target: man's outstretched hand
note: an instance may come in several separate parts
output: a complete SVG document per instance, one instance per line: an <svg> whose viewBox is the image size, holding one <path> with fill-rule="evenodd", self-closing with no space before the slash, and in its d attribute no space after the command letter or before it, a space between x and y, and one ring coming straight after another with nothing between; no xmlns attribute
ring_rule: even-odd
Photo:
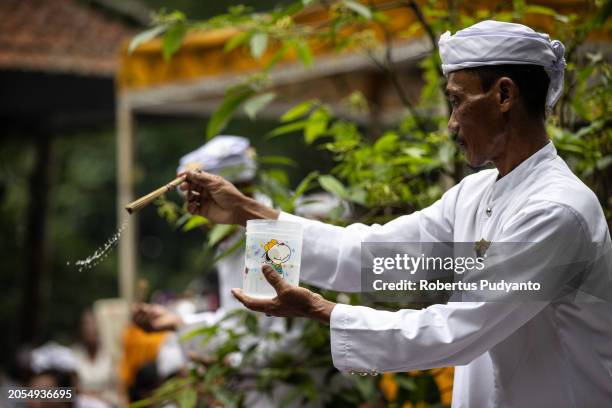
<svg viewBox="0 0 612 408"><path fill-rule="evenodd" d="M242 303L251 310L265 313L269 315L281 317L305 317L318 320L329 325L332 310L336 304L325 299L320 295L313 292L307 289L289 284L269 265L265 265L261 268L266 279L276 291L277 295L274 299L261 299L249 297L240 289L236 288L232 289L232 294Z"/></svg>
<svg viewBox="0 0 612 408"><path fill-rule="evenodd" d="M186 192L186 198L188 205L188 211L192 214L201 215L216 223L223 224L234 224L245 225L248 219L277 219L279 214L276 210L265 206L240 192L234 185L220 176L201 171L189 171L181 174L186 174L186 180L180 185L180 189Z"/></svg>

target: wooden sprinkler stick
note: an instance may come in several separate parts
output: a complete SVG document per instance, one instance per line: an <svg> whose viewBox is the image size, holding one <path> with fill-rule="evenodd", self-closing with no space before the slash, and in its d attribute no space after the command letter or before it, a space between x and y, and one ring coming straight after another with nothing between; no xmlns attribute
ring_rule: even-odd
<svg viewBox="0 0 612 408"><path fill-rule="evenodd" d="M152 202L160 196L165 193L179 186L182 182L186 180L186 175L181 175L175 179L165 185L146 195L134 201L126 206L125 208L130 215L137 212Z"/></svg>

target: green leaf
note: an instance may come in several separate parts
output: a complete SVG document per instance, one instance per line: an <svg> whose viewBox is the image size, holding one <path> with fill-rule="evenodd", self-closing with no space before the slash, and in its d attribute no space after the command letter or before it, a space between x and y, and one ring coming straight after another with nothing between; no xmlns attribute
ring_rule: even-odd
<svg viewBox="0 0 612 408"><path fill-rule="evenodd" d="M239 397L239 393L232 392L232 390L225 389L221 387L215 387L213 390L213 395L216 400L226 407L238 406L237 403ZM197 405L193 405L194 407Z"/></svg>
<svg viewBox="0 0 612 408"><path fill-rule="evenodd" d="M524 13L529 13L545 15L554 17L558 21L565 23L569 23L569 18L566 16L558 13L553 9L544 6L536 5L526 5L524 8Z"/></svg>
<svg viewBox="0 0 612 408"><path fill-rule="evenodd" d="M218 224L213 227L209 233L207 245L210 247L214 247L217 244L223 239L232 233L236 230L236 226L228 224Z"/></svg>
<svg viewBox="0 0 612 408"><path fill-rule="evenodd" d="M258 156L258 161L260 164L283 165L294 167L298 167L298 164L293 160L287 157L281 156Z"/></svg>
<svg viewBox="0 0 612 408"><path fill-rule="evenodd" d="M135 36L131 41L128 48L128 53L132 54L131 53L142 44L147 42L156 37L162 33L167 29L167 25L160 25L162 26L157 26L143 32Z"/></svg>
<svg viewBox="0 0 612 408"><path fill-rule="evenodd" d="M318 181L322 188L331 193L341 198L347 197L347 192L345 188L340 181L333 176L329 175L322 175L318 177Z"/></svg>
<svg viewBox="0 0 612 408"><path fill-rule="evenodd" d="M399 374L398 374L394 376L394 380L397 382L400 387L408 390L413 392L417 390L417 386L414 379L405 375Z"/></svg>
<svg viewBox="0 0 612 408"><path fill-rule="evenodd" d="M266 171L266 172L268 176L269 177L279 183L283 186L288 186L289 182L287 172L284 171L279 169L270 169Z"/></svg>
<svg viewBox="0 0 612 408"><path fill-rule="evenodd" d="M263 54L267 48L268 42L268 34L264 32L257 32L250 38L250 42L251 54L255 59L260 59Z"/></svg>
<svg viewBox="0 0 612 408"><path fill-rule="evenodd" d="M289 122L299 118L307 114L317 102L316 100L309 100L301 103L293 107L281 116L281 122Z"/></svg>
<svg viewBox="0 0 612 408"><path fill-rule="evenodd" d="M388 21L389 19L385 13L380 11L374 11L376 12L372 13L372 19L377 22L382 23L384 23Z"/></svg>
<svg viewBox="0 0 612 408"><path fill-rule="evenodd" d="M384 152L396 149L399 136L394 132L388 132L383 136L378 139L374 145L374 150L377 152Z"/></svg>
<svg viewBox="0 0 612 408"><path fill-rule="evenodd" d="M602 171L612 164L612 155L607 155L597 160L596 166L598 170Z"/></svg>
<svg viewBox="0 0 612 408"><path fill-rule="evenodd" d="M192 215L182 228L183 231L186 232L190 231L200 226L209 224L209 220L207 218L197 215Z"/></svg>
<svg viewBox="0 0 612 408"><path fill-rule="evenodd" d="M189 221L192 217L191 213L185 212L174 222L174 228L178 228L182 226Z"/></svg>
<svg viewBox="0 0 612 408"><path fill-rule="evenodd" d="M197 406L197 392L195 388L189 387L185 387L179 395L179 407L184 408L188 408Z"/></svg>
<svg viewBox="0 0 612 408"><path fill-rule="evenodd" d="M571 152L583 155L584 154L584 150L582 147L575 145L567 143L560 143L556 144L557 149L567 152Z"/></svg>
<svg viewBox="0 0 612 408"><path fill-rule="evenodd" d="M317 171L313 171L308 174L299 184L296 189L292 198L293 203L307 191L311 183L315 178L319 176L319 172Z"/></svg>
<svg viewBox="0 0 612 408"><path fill-rule="evenodd" d="M223 130L238 107L246 100L256 93L251 88L247 88L240 91L227 94L224 99L219 108L214 112L207 125L207 139L210 139Z"/></svg>
<svg viewBox="0 0 612 408"><path fill-rule="evenodd" d="M183 39L187 32L188 31L186 25L182 23L178 23L168 29L164 35L163 40L163 53L164 59L168 60L180 47Z"/></svg>
<svg viewBox="0 0 612 408"><path fill-rule="evenodd" d="M223 51L225 52L229 52L241 45L249 38L250 34L249 32L245 31L243 31L233 36L225 45Z"/></svg>
<svg viewBox="0 0 612 408"><path fill-rule="evenodd" d="M254 314L250 313L245 315L244 322L245 326L249 332L250 333L255 335L259 332L258 327L259 329L257 317Z"/></svg>
<svg viewBox="0 0 612 408"><path fill-rule="evenodd" d="M244 248L245 242L246 244L246 240L244 237L222 253L218 253L212 261L213 264L215 264L222 259L230 255L240 248Z"/></svg>
<svg viewBox="0 0 612 408"><path fill-rule="evenodd" d="M322 109L318 109L312 113L307 121L307 123L304 131L304 135L306 143L310 144L314 142L317 138L326 134L329 119L329 115L326 110Z"/></svg>
<svg viewBox="0 0 612 408"><path fill-rule="evenodd" d="M343 2L345 6L357 14L369 20L372 18L372 14L371 10L367 7L355 1L351 0L344 0Z"/></svg>
<svg viewBox="0 0 612 408"><path fill-rule="evenodd" d="M354 187L349 191L347 199L350 201L364 206L366 205L367 195L366 191L362 188L358 187Z"/></svg>
<svg viewBox="0 0 612 408"><path fill-rule="evenodd" d="M423 148L416 146L411 146L413 147L409 147L402 149L402 152L407 155L411 157L421 158L425 154L425 150Z"/></svg>
<svg viewBox="0 0 612 408"><path fill-rule="evenodd" d="M180 337L179 341L184 342L188 341L197 337L203 336L203 344L208 341L218 333L219 329L219 325L214 325L210 326L200 327L199 328L189 331L182 335Z"/></svg>
<svg viewBox="0 0 612 408"><path fill-rule="evenodd" d="M305 67L309 67L312 65L313 59L311 51L309 45L304 41L294 41L294 48L298 57L300 61Z"/></svg>
<svg viewBox="0 0 612 408"><path fill-rule="evenodd" d="M541 14L544 15L553 16L558 15L556 11L550 8L544 6L536 5L526 5L524 8L524 12L527 13Z"/></svg>
<svg viewBox="0 0 612 408"><path fill-rule="evenodd" d="M278 63L281 59L285 56L288 49L287 45L283 45L278 49L266 64L265 66L265 70L268 70Z"/></svg>
<svg viewBox="0 0 612 408"><path fill-rule="evenodd" d="M606 1L592 21L593 27L596 28L600 27L606 23L612 14L612 1Z"/></svg>
<svg viewBox="0 0 612 408"><path fill-rule="evenodd" d="M308 120L303 120L284 125L276 128L265 135L269 138L271 138L301 130L306 126Z"/></svg>
<svg viewBox="0 0 612 408"><path fill-rule="evenodd" d="M373 380L369 377L354 377L353 380L357 390L365 401L373 401L376 397L378 392L375 384Z"/></svg>
<svg viewBox="0 0 612 408"><path fill-rule="evenodd" d="M253 97L246 101L244 105L244 110L247 115L251 120L255 119L258 112L265 107L275 99L276 95L274 92L270 92L259 95Z"/></svg>
<svg viewBox="0 0 612 408"><path fill-rule="evenodd" d="M157 212L159 216L166 219L167 222L171 224L175 223L177 220L180 212L180 208L177 204L167 199L164 194L155 201L155 205L157 206Z"/></svg>

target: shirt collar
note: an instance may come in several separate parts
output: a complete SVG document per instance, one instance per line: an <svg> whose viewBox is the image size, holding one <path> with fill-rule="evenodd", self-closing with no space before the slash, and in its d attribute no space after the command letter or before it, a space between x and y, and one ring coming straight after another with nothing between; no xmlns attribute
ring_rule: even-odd
<svg viewBox="0 0 612 408"><path fill-rule="evenodd" d="M498 199L507 192L512 190L525 180L526 180L535 168L542 163L556 157L557 153L556 149L550 140L546 145L522 162L510 172L499 180L497 178L499 176L499 172L497 172L497 176L492 188L491 200L492 202Z"/></svg>

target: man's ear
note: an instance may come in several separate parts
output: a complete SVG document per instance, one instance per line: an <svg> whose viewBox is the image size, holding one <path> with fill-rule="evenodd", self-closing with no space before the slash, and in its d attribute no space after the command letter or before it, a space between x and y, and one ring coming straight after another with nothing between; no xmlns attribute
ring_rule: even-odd
<svg viewBox="0 0 612 408"><path fill-rule="evenodd" d="M498 100L501 112L508 112L518 101L519 95L519 91L517 86L513 80L507 77L501 77L497 82L496 87L498 91Z"/></svg>

